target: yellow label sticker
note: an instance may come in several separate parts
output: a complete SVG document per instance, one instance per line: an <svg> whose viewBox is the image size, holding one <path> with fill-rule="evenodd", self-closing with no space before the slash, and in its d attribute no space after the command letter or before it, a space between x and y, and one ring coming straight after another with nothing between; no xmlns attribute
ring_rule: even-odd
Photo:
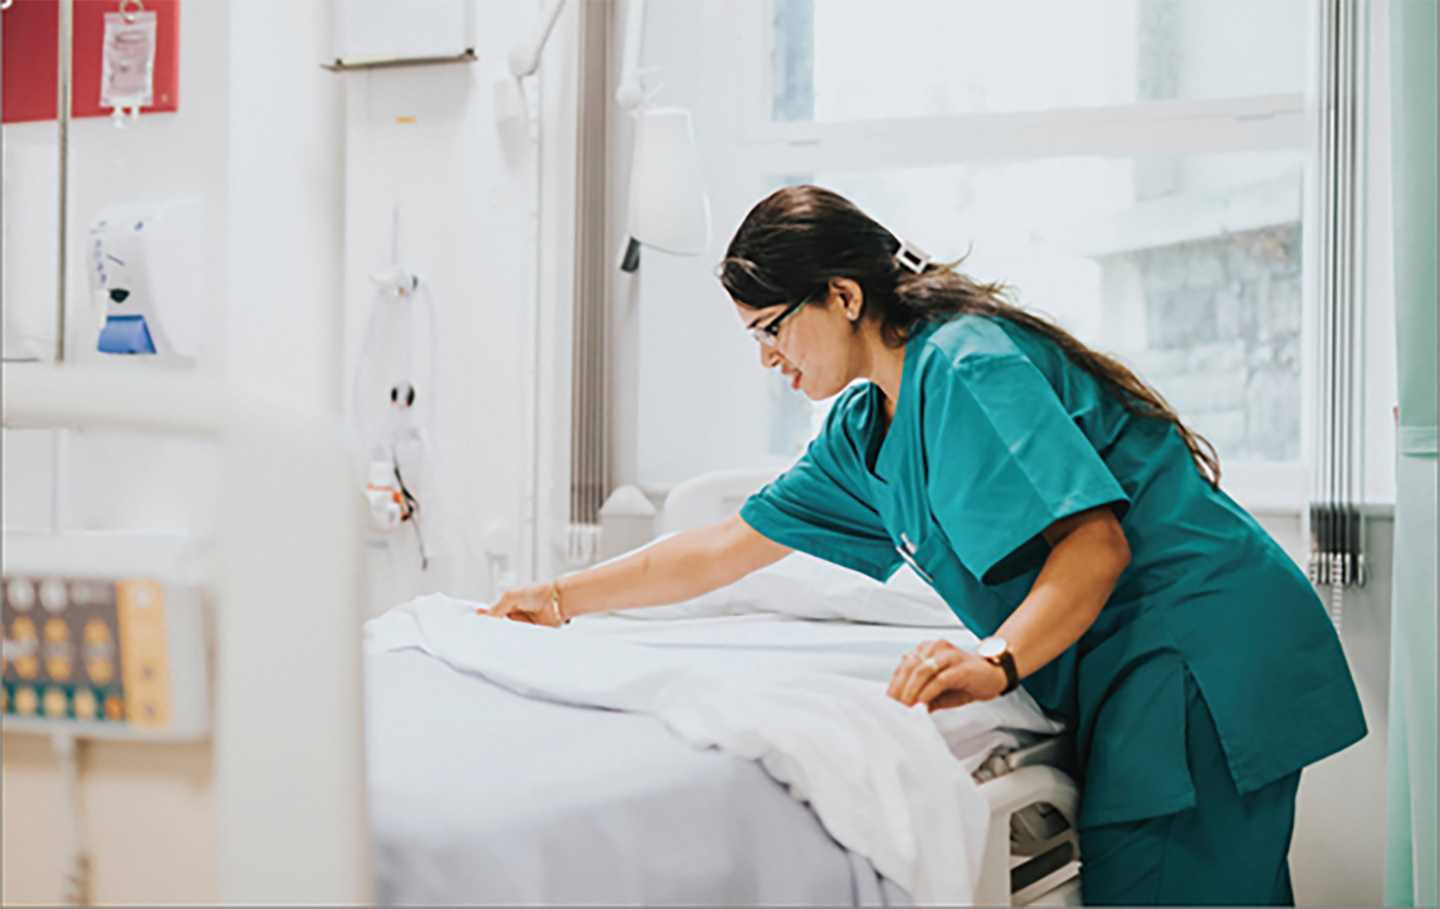
<svg viewBox="0 0 1440 909"><path fill-rule="evenodd" d="M137 727L158 729L169 727L171 719L170 681L163 586L150 579L128 579L117 583L121 646L121 669L129 721Z"/></svg>

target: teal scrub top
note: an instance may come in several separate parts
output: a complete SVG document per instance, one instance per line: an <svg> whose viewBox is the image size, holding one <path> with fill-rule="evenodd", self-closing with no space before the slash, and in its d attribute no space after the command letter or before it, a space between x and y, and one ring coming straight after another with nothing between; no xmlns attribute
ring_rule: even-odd
<svg viewBox="0 0 1440 909"><path fill-rule="evenodd" d="M1354 683L1324 605L1290 558L1244 510L1205 480L1171 423L1128 413L1113 390L1070 361L1052 340L1002 318L965 315L919 327L907 342L898 402L887 432L880 388L870 383L855 384L839 395L822 430L793 467L746 501L739 514L754 530L779 543L885 581L904 561L930 584L968 628L981 637L994 633L1028 594L1049 551L1042 531L1059 519L1097 506L1111 507L1126 535L1132 558L1094 624L1073 646L1022 682L1043 708L1072 725L1083 786L1081 826L1151 818L1192 807L1197 799L1185 752L1186 674L1193 676L1214 719L1234 784L1243 795L1358 741L1367 731Z"/></svg>

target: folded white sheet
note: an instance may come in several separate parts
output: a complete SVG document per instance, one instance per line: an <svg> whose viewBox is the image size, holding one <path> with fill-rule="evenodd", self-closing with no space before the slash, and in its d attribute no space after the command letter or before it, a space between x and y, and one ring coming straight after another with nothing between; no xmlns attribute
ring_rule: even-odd
<svg viewBox="0 0 1440 909"><path fill-rule="evenodd" d="M988 808L966 768L952 758L931 717L921 708L907 709L886 697L883 680L897 653L922 638L963 629L874 629L868 645L845 657L831 648L813 659L786 648L774 653L727 650L719 639L711 652L671 649L650 630L647 644L626 637L625 625L656 627L651 623L597 623L581 632L582 622L564 632L473 616L474 604L437 595L416 600L367 623L366 642L371 653L417 647L461 671L473 672L518 693L550 700L651 714L695 746L713 746L756 760L798 798L809 803L832 836L845 847L870 859L878 871L909 891L916 902L971 902L988 820ZM984 710L1010 710L1011 725L1048 731L1038 712L1004 699L934 715L973 715L975 731L995 728L997 718Z"/></svg>

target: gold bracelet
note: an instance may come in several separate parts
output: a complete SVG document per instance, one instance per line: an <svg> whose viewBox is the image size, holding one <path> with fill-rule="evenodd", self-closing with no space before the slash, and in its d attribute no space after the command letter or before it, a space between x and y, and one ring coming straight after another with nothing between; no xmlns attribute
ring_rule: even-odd
<svg viewBox="0 0 1440 909"><path fill-rule="evenodd" d="M558 579L554 579L551 585L551 605L557 624L562 625L569 624L570 619L565 616L561 606Z"/></svg>

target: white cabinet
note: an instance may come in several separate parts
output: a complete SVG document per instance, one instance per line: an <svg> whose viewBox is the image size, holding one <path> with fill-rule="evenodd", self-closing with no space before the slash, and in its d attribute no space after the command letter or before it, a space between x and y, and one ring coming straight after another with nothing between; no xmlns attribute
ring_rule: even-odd
<svg viewBox="0 0 1440 909"><path fill-rule="evenodd" d="M333 58L344 64L360 64L387 61L421 60L460 57L474 49L474 0L332 0L334 7L334 37Z"/></svg>

